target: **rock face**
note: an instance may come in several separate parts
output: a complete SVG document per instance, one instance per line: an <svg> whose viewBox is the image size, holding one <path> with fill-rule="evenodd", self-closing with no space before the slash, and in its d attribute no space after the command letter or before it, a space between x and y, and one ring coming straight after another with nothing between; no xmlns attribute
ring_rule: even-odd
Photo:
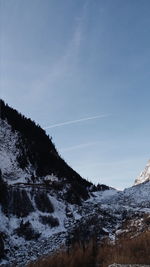
<svg viewBox="0 0 150 267"><path fill-rule="evenodd" d="M5 257L4 244L3 235L4 234L0 233L0 259L4 258Z"/></svg>
<svg viewBox="0 0 150 267"><path fill-rule="evenodd" d="M7 216L13 215L19 218L20 217L25 217L29 215L30 213L34 211L34 208L31 201L30 200L26 190L24 189L8 187L6 185L5 191L5 195L1 200L1 205L3 213ZM4 194L4 191L3 192Z"/></svg>
<svg viewBox="0 0 150 267"><path fill-rule="evenodd" d="M140 175L136 178L134 185L135 185L145 182L150 181L150 160L149 160L144 170L145 171L142 171Z"/></svg>

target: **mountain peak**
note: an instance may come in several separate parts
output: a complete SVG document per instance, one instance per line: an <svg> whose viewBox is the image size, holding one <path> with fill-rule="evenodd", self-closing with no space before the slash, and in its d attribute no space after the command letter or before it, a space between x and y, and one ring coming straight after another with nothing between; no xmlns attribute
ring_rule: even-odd
<svg viewBox="0 0 150 267"><path fill-rule="evenodd" d="M148 160L148 161L145 168L144 169L141 173L136 179L134 185L140 184L144 182L150 181L150 160Z"/></svg>

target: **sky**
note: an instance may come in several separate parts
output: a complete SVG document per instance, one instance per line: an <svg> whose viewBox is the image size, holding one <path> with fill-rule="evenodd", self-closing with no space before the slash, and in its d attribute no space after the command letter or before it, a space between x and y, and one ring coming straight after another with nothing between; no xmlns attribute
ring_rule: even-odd
<svg viewBox="0 0 150 267"><path fill-rule="evenodd" d="M150 107L150 0L144 0L39 0L0 0L0 97L12 106L44 128L55 144L60 154L70 166L78 172L83 177L96 184L103 183L121 189L133 185L135 179L143 169L150 156L150 125L149 121Z"/></svg>

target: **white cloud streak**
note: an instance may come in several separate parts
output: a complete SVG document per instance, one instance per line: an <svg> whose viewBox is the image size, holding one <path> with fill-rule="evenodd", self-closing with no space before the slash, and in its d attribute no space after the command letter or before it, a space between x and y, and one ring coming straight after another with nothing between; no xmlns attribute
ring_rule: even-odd
<svg viewBox="0 0 150 267"><path fill-rule="evenodd" d="M61 147L60 152L68 152L74 150L80 149L95 145L99 144L99 142L92 142L90 143L91 142L77 145L64 148L62 148Z"/></svg>
<svg viewBox="0 0 150 267"><path fill-rule="evenodd" d="M87 3L83 6L81 14L76 20L76 24L73 32L69 39L63 54L59 57L61 58L56 58L56 60L55 64L49 66L49 67L46 72L44 72L43 76L36 79L31 86L31 88L30 92L28 96L28 99L35 99L35 96L40 100L49 89L64 81L65 78L74 75L74 71L76 70L78 63L79 54L81 45L84 38L84 27L87 10ZM51 90L51 96L54 93L52 89Z"/></svg>
<svg viewBox="0 0 150 267"><path fill-rule="evenodd" d="M75 120L63 122L59 123L44 127L45 131L47 129L59 127L69 125L78 123L90 120L98 119L108 117L111 115L109 114L103 114L101 115L95 116L83 118Z"/></svg>

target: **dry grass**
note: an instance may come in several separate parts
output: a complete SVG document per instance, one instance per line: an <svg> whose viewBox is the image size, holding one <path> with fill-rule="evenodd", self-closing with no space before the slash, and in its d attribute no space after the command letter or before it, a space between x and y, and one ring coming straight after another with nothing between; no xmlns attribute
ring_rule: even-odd
<svg viewBox="0 0 150 267"><path fill-rule="evenodd" d="M40 260L36 262L29 264L29 267L87 267L92 267L96 266L106 267L110 264L114 263L114 262L118 263L127 264L150 264L150 232L146 232L137 237L133 239L129 239L123 238L118 241L113 246L109 241L105 241L102 245L96 246L96 242L91 241L84 250L80 245L75 245L69 253L62 251L56 253L50 256L44 257Z"/></svg>
<svg viewBox="0 0 150 267"><path fill-rule="evenodd" d="M93 247L92 244L89 244L84 251L79 245L75 245L72 250L68 253L64 251L59 251L61 252L52 255L48 257L45 257L38 261L30 264L29 265L28 267L70 267L75 267L79 266L86 267L94 266L94 263L96 259L96 257L93 257L92 252Z"/></svg>
<svg viewBox="0 0 150 267"><path fill-rule="evenodd" d="M146 232L132 239L129 239L123 238L118 241L117 241L115 245L112 245L108 242L99 248L98 256L97 257L97 261L104 267L115 262L117 263L124 264L150 264L150 232Z"/></svg>

